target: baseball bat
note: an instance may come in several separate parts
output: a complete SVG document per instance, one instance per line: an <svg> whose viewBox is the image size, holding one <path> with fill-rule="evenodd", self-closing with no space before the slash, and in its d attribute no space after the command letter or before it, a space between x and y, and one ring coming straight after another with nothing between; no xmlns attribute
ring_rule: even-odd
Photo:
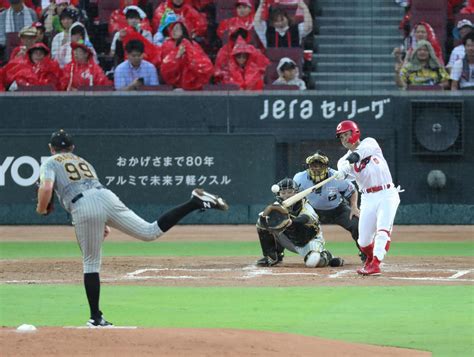
<svg viewBox="0 0 474 357"><path fill-rule="evenodd" d="M315 185L308 188L298 193L282 202L282 206L286 207L287 208L304 198L312 192L318 189L324 185L331 181L335 178L335 176L331 176Z"/></svg>

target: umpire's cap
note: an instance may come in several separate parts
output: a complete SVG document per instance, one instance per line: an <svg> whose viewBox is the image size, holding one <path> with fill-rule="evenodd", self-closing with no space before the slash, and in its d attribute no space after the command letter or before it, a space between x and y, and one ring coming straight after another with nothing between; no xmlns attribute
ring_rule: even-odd
<svg viewBox="0 0 474 357"><path fill-rule="evenodd" d="M60 130L53 133L52 133L50 141L51 146L55 148L61 149L65 149L69 148L74 144L71 135L68 134L65 130L61 129Z"/></svg>

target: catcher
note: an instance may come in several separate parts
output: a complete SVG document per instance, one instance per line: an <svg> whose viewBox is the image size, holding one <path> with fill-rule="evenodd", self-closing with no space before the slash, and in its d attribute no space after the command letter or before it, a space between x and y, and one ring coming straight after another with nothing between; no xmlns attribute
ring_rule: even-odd
<svg viewBox="0 0 474 357"><path fill-rule="evenodd" d="M262 250L264 257L255 263L259 266L273 266L279 263L283 260L284 252L285 248L303 257L306 267L323 267L330 266L335 267L342 266L344 262L342 258L333 257L331 253L325 249L325 242L320 227L318 217L311 205L304 198L287 209L280 204L282 202L298 192L299 187L291 178L286 178L277 183L278 191L272 189L276 195L277 200L274 204L267 206L263 212L259 214L256 226Z"/></svg>

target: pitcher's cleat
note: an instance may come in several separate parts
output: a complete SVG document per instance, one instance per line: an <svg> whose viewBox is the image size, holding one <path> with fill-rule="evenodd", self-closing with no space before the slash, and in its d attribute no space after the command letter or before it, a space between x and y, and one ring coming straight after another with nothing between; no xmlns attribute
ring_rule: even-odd
<svg viewBox="0 0 474 357"><path fill-rule="evenodd" d="M227 203L220 197L207 192L202 189L194 189L192 192L192 198L198 200L203 210L204 209L211 209L228 210L229 207Z"/></svg>
<svg viewBox="0 0 474 357"><path fill-rule="evenodd" d="M96 318L90 318L87 323L86 325L90 327L105 327L109 326L112 327L113 325L113 324L105 320L103 316L101 315L100 317Z"/></svg>

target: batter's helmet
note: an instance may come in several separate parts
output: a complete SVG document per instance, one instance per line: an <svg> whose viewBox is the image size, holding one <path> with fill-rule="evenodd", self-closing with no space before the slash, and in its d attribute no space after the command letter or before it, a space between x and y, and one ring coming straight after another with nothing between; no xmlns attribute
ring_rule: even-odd
<svg viewBox="0 0 474 357"><path fill-rule="evenodd" d="M336 136L339 137L339 135L348 131L352 131L352 134L348 141L351 144L355 144L360 138L360 131L357 124L355 122L348 120L346 120L341 122L337 125L336 132Z"/></svg>

